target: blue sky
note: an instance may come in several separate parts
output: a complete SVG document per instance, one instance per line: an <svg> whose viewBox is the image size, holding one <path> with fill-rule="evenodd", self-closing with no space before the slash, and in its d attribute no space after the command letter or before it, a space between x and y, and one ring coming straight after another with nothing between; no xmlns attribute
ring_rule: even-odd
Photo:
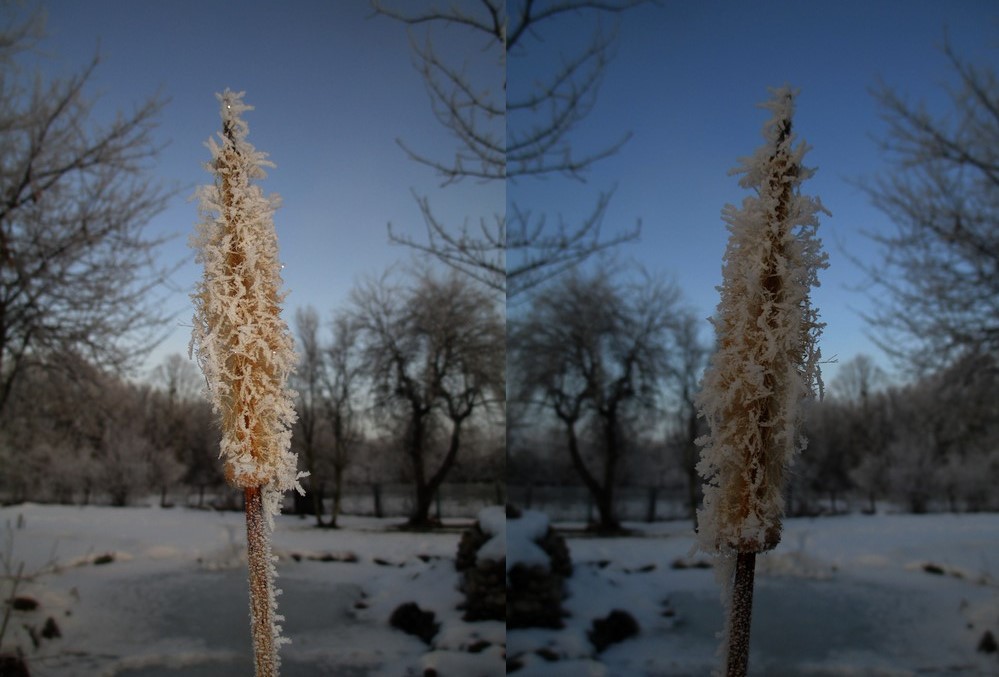
<svg viewBox="0 0 999 677"><path fill-rule="evenodd" d="M408 258L408 251L387 243L386 222L419 238L424 228L410 190L430 195L437 210L451 222L502 212L504 198L572 220L591 209L597 191L617 185L604 227L611 233L643 221L641 241L623 246L618 255L674 276L697 313L706 319L716 304L726 234L720 215L724 203L739 203L746 194L727 172L760 144L765 112L756 108L770 87L789 83L801 89L795 129L813 148L806 161L820 171L803 189L820 197L832 214L820 226L831 263L814 298L827 324L822 351L843 361L862 351L880 357L858 313L870 307L848 254L871 261L876 254L861 232L889 227L854 182L885 170L873 136L884 128L869 90L880 78L934 108L952 75L939 48L946 31L960 55L977 62L999 62L999 10L993 1L840 0L836 2L666 2L629 11L620 18L617 55L608 67L598 103L572 141L580 148L597 148L628 130L634 135L618 154L594 167L585 184L559 179L483 185L468 182L442 189L432 171L409 160L395 142L398 137L419 148L447 152L455 146L432 117L422 82L412 66L406 28L383 17L373 18L365 1L289 2L50 0L46 51L53 56L49 72L75 71L99 49L103 57L91 90L102 95L99 116L134 103L158 91L170 98L157 133L166 146L154 174L183 188L180 196L151 225L153 232L178 234L163 254L166 260L188 259L174 278L178 290L166 304L177 316L171 336L150 360L154 364L169 352L186 352L190 317L187 295L200 274L185 243L197 217L196 205L185 198L210 177L200 167L209 155L202 143L220 127L214 93L227 87L248 92L250 141L278 164L262 187L283 196L276 219L289 295L288 320L296 307L312 303L324 316L344 302L354 280ZM531 43L534 57L547 59L593 29L593 18L582 16L538 27L544 44ZM453 28L435 38L449 50L481 59L480 42ZM528 77L542 66L529 55L510 62L509 78Z"/></svg>
<svg viewBox="0 0 999 677"><path fill-rule="evenodd" d="M748 195L727 172L762 143L760 132L769 113L755 106L768 98L768 88L788 83L800 89L795 122L796 133L812 147L805 164L819 169L802 191L819 197L833 216L821 218L820 233L831 263L813 297L827 325L822 342L823 356L845 362L861 351L873 355L890 371L891 365L872 341L860 313L871 309L871 300L862 289L864 278L850 258L877 262L877 252L863 231L878 232L891 227L856 184L887 170L874 137L885 129L870 90L881 79L915 100L925 100L930 110L947 110L941 86L954 80L940 47L946 33L959 54L973 62L999 65L999 4L982 1L931 2L911 0L812 2L728 2L709 0L693 3L672 2L638 8L623 16L619 26L620 43L585 131L592 147L614 141L624 129L634 135L618 154L595 167L584 185L563 181L514 184L508 195L531 205L550 204L550 211L581 219L592 207L592 191L617 186L604 226L608 232L622 231L642 219L641 241L621 248L620 255L635 258L649 268L672 273L701 317L713 314L727 234L719 213L725 203L739 204ZM565 21L558 32L568 45L582 32L580 26ZM511 59L511 79L538 67L525 57L520 64ZM543 49L559 52L555 41L549 38ZM829 365L825 374L834 378L837 365Z"/></svg>
<svg viewBox="0 0 999 677"><path fill-rule="evenodd" d="M94 77L90 93L101 95L97 115L110 115L158 92L170 98L156 135L167 144L152 175L182 189L166 211L150 223L151 233L177 235L163 251L164 262L187 261L173 277L177 291L167 301L167 311L176 314L171 334L149 359L153 367L172 351L186 354L193 310L187 297L201 273L186 242L197 220L197 202L189 200L196 185L211 180L202 166L210 156L203 143L221 128L215 93L227 88L246 91L245 101L257 109L245 115L251 129L248 139L277 165L262 184L264 192L280 194L283 205L275 215L288 296L286 318L291 325L296 307L311 303L325 320L333 309L343 305L357 277L381 274L392 262L409 259L408 250L388 243L386 226L421 237L424 227L411 191L432 195L435 209L453 222L483 207L502 211L503 186L461 185L442 192L432 171L408 159L395 140L400 137L419 149L453 146L432 115L422 82L413 67L405 27L384 17L372 18L367 2L242 2L190 1L54 0L47 2L49 38L43 48L55 58L45 66L50 73L75 72L99 50L103 60ZM462 32L448 31L452 49L477 49Z"/></svg>

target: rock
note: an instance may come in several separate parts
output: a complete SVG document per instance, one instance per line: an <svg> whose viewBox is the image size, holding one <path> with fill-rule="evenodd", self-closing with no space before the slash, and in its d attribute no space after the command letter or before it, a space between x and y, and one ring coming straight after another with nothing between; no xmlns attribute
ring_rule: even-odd
<svg viewBox="0 0 999 677"><path fill-rule="evenodd" d="M394 610L389 621L390 625L407 633L416 636L429 645L439 629L440 624L434 622L435 616L434 612L422 610L415 602L408 602L401 605Z"/></svg>
<svg viewBox="0 0 999 677"><path fill-rule="evenodd" d="M606 618L594 620L593 625L588 637L598 653L602 652L610 645L621 642L639 633L639 627L637 621L628 612L621 610L613 610Z"/></svg>
<svg viewBox="0 0 999 677"><path fill-rule="evenodd" d="M482 531L477 523L463 532L459 544L456 558L455 565L457 571L465 571L476 566L477 555L478 551L491 537Z"/></svg>
<svg viewBox="0 0 999 677"><path fill-rule="evenodd" d="M506 619L508 628L539 627L557 629L564 627L562 620L563 614L561 603L564 597L563 578L540 565L527 566L522 564L515 564L510 571L508 578L508 602Z"/></svg>
<svg viewBox="0 0 999 677"><path fill-rule="evenodd" d="M0 654L0 674L4 677L30 677L27 665L21 657L8 654Z"/></svg>
<svg viewBox="0 0 999 677"><path fill-rule="evenodd" d="M13 610L20 611L32 611L38 608L39 602L35 599L29 596L15 596L11 603Z"/></svg>
<svg viewBox="0 0 999 677"><path fill-rule="evenodd" d="M59 627L54 618L50 616L46 620L41 631L41 636L46 639L61 638L61 632Z"/></svg>
<svg viewBox="0 0 999 677"><path fill-rule="evenodd" d="M465 611L463 619L471 622L485 620L505 620L507 597L506 588L506 561L487 559L479 562L475 567L466 569L461 588L466 598L463 606Z"/></svg>
<svg viewBox="0 0 999 677"><path fill-rule="evenodd" d="M114 557L113 553L109 553L96 557L93 561L93 565L102 565L114 562Z"/></svg>
<svg viewBox="0 0 999 677"><path fill-rule="evenodd" d="M991 631L986 630L981 639L977 647L977 651L990 654L995 653L999 650L999 646Z"/></svg>

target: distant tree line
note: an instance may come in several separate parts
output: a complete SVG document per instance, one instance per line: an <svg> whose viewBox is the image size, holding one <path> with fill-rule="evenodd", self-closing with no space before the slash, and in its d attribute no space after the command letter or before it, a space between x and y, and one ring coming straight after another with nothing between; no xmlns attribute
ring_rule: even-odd
<svg viewBox="0 0 999 677"><path fill-rule="evenodd" d="M431 508L444 481L499 483L504 481L503 411L504 335L500 309L484 288L468 284L455 273L442 276L423 272L409 276L390 275L358 285L349 306L335 313L327 329L313 308L301 308L294 318L300 363L292 384L298 393L293 444L303 469L309 470L306 498L296 506L298 512L314 514L319 526L336 526L345 485L404 483L412 487L410 522L421 527L432 523ZM210 498L236 503L238 495L226 490L218 458L219 430L203 393L204 382L192 360L172 354L144 382L132 382L77 356L60 355L26 361L0 420L0 501L102 502L122 507L156 494L164 506L180 496L204 506Z"/></svg>
<svg viewBox="0 0 999 677"><path fill-rule="evenodd" d="M183 483L202 496L224 484L217 459L219 438L209 405L199 394L200 376L190 362L175 354L156 370L150 383L132 383L99 368L81 357L37 359L28 364L11 392L0 429L0 496L7 501L50 501L87 504L94 500L122 506L155 492L165 504L171 492Z"/></svg>
<svg viewBox="0 0 999 677"><path fill-rule="evenodd" d="M968 353L936 371L909 384L887 386L869 358L860 356L845 364L829 398L813 403L806 426L809 445L794 472L791 507L797 513L835 512L848 509L879 510L879 506L919 513L931 511L978 511L999 509L999 498L993 490L999 480L999 372L994 355Z"/></svg>

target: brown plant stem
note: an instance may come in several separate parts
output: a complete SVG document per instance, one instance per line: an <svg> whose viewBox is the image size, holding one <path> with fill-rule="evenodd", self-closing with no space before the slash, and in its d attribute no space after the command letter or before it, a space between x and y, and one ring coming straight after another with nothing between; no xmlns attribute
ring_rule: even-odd
<svg viewBox="0 0 999 677"><path fill-rule="evenodd" d="M277 658L273 626L274 622L273 613L270 569L272 564L269 538L264 521L261 489L257 487L248 487L244 491L247 532L249 582L250 596L251 628L257 677L278 677Z"/></svg>
<svg viewBox="0 0 999 677"><path fill-rule="evenodd" d="M756 555L755 552L739 552L737 556L729 616L728 643L728 652L726 664L726 677L743 677L747 676L748 666Z"/></svg>

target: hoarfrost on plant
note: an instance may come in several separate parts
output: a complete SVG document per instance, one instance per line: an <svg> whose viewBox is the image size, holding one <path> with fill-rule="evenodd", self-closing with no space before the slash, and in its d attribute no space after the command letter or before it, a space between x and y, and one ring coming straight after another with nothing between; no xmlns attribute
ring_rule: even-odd
<svg viewBox="0 0 999 677"><path fill-rule="evenodd" d="M757 552L774 548L780 539L785 469L805 443L799 432L800 401L809 395L818 376L816 342L823 326L809 300L810 287L818 286L817 270L828 265L816 233L819 212L828 213L817 198L802 195L798 187L815 172L801 164L808 146L796 142L791 127L795 92L786 87L772 91L772 99L761 106L773 113L762 130L766 142L752 157L744 158L733 173L741 174L740 185L756 192L737 207L727 204L722 213L730 235L724 258L721 297L713 323L718 337L718 349L705 374L698 405L709 425L710 433L698 441L702 448L698 471L705 480L704 505L698 514L700 548L716 553Z"/></svg>

